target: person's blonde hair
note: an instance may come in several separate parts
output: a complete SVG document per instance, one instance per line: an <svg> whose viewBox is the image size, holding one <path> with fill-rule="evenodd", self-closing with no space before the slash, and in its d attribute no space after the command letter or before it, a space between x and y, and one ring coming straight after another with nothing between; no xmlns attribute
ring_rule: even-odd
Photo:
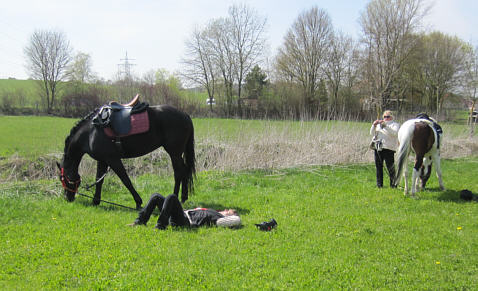
<svg viewBox="0 0 478 291"><path fill-rule="evenodd" d="M392 111L390 110L386 110L385 112L384 110L382 117L385 116L391 116L393 118L394 117Z"/></svg>

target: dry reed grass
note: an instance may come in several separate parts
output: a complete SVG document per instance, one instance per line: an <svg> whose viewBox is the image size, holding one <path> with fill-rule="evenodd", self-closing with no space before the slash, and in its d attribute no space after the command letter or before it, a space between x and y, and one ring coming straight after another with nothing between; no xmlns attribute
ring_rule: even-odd
<svg viewBox="0 0 478 291"><path fill-rule="evenodd" d="M227 136L211 132L207 132L200 136L196 135L196 148L197 170L202 171L210 170L231 171L258 169L276 169L307 166L369 163L373 163L373 153L367 148L370 140L368 125L354 122L332 122L316 126L312 123L282 123L279 127L276 122L265 121L260 129L245 127L241 127L234 133ZM0 161L0 181L33 180L43 178L56 178L58 174L55 162L61 160L62 153L56 153L41 157L34 161L28 160L16 155ZM469 136L466 131L456 132L444 125L445 134L441 150L441 158L456 158L474 155L478 152L478 138ZM132 177L146 173L158 175L165 175L173 173L168 155L161 149L140 158L124 161L128 172ZM94 176L96 171L96 163L86 155L80 165L80 175Z"/></svg>

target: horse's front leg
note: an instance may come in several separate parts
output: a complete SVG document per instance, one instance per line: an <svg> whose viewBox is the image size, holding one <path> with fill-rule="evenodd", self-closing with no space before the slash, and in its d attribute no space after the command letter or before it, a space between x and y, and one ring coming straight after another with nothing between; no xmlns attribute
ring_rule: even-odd
<svg viewBox="0 0 478 291"><path fill-rule="evenodd" d="M420 174L419 172L421 167L422 167L424 159L424 156L419 154L416 154L416 156L412 174L412 197L415 197L415 195L417 188L417 182L420 176Z"/></svg>
<svg viewBox="0 0 478 291"><path fill-rule="evenodd" d="M134 188L132 183L128 175L127 174L123 164L120 159L116 159L118 160L113 160L108 163L111 168L118 176L127 189L129 190L133 197L135 201L136 205L136 209L141 209L142 204L142 200L141 198Z"/></svg>
<svg viewBox="0 0 478 291"><path fill-rule="evenodd" d="M93 204L95 205L99 205L101 200L101 195L102 187L104 180L104 179L99 180L100 178L104 176L108 168L108 164L102 161L98 161L97 164L96 181L97 183L95 187L95 192L93 200Z"/></svg>
<svg viewBox="0 0 478 291"><path fill-rule="evenodd" d="M442 178L441 166L440 162L440 158L439 153L435 153L433 156L433 159L435 164L436 170L436 174L439 182L440 188L441 190L445 190L444 184Z"/></svg>

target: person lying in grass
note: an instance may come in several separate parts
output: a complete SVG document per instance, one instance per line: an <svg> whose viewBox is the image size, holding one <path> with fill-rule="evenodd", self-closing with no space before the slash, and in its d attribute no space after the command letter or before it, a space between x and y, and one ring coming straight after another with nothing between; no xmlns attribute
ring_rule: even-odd
<svg viewBox="0 0 478 291"><path fill-rule="evenodd" d="M214 225L226 227L240 226L241 222L240 218L236 210L232 209L226 209L222 211L217 211L213 209L203 208L199 208L184 210L183 209L177 196L173 194L170 195L165 198L160 193L153 193L146 206L140 211L137 219L128 226L146 225L156 206L161 211L155 228L162 230L166 229L169 224L173 226L192 227L197 227L205 225L210 226Z"/></svg>

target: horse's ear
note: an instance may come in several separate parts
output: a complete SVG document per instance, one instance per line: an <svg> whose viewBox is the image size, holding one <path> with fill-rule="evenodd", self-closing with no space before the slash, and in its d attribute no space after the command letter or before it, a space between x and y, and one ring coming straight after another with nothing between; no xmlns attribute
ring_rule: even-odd
<svg viewBox="0 0 478 291"><path fill-rule="evenodd" d="M56 162L56 164L59 170L61 171L61 167L60 163Z"/></svg>

